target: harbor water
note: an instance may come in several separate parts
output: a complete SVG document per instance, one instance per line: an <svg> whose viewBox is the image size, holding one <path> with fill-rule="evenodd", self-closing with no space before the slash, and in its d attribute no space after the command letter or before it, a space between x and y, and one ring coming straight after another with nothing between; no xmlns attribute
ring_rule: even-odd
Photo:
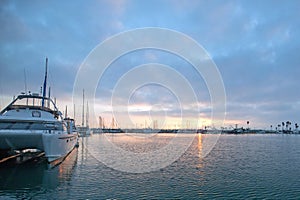
<svg viewBox="0 0 300 200"><path fill-rule="evenodd" d="M61 164L54 167L49 166L44 160L35 160L21 164L4 163L0 165L0 199L300 199L300 135L266 134L221 135L211 151L205 156L201 156L203 139L216 136L207 134L196 136L187 151L174 162L164 168L144 173L131 173L117 170L103 164L89 149L93 149L107 135L103 134L80 138L80 144ZM151 138L151 142L147 142L148 138L140 141L124 134L112 134L108 137L113 137L115 142L121 147L134 152L144 151L148 149L159 148L170 141L166 137L172 138L174 134L157 135ZM182 135L184 137L190 137L190 134Z"/></svg>

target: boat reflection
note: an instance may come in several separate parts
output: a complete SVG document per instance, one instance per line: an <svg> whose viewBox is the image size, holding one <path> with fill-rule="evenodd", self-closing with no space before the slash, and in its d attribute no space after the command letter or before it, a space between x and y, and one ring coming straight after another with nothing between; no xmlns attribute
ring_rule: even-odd
<svg viewBox="0 0 300 200"><path fill-rule="evenodd" d="M0 166L0 191L3 190L15 192L17 190L26 190L42 188L48 189L52 189L56 188L59 184L63 182L70 181L76 165L77 161L78 149L74 148L72 152L65 158L65 160L58 165L54 166L48 164L46 158L39 159L26 163L20 164L10 163L6 163Z"/></svg>

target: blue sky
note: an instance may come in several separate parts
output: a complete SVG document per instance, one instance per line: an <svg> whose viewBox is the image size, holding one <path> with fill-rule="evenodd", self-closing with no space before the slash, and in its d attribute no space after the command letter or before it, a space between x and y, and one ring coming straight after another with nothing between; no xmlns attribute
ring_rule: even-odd
<svg viewBox="0 0 300 200"><path fill-rule="evenodd" d="M44 65L45 56L49 57L49 81L52 92L57 98L61 109L67 104L72 108L72 92L76 74L81 64L92 49L109 37L122 32L137 28L150 27L159 27L179 31L191 37L205 48L217 66L222 76L226 90L227 104L226 126L237 124L244 127L248 120L253 127L268 128L271 124L275 125L287 120L300 123L300 94L298 90L300 83L300 60L298 55L300 51L300 1L291 1L189 1L185 0L169 1L56 1L0 1L0 107L2 108L11 100L12 96L24 91L24 70L25 68L28 88L33 91L38 91L43 81ZM200 109L200 116L204 119L209 118L209 95L201 77L197 76L185 61L167 53L153 50L143 50L123 56L114 62L100 83L96 94L97 114L110 118L110 106L109 98L114 84L123 74L127 70L135 66L155 61L159 63L167 64L175 68L189 80L198 94ZM142 118L149 115L149 109L143 112L142 108L153 107L152 113L157 119L166 114L164 108L168 108L168 114L173 117L178 115L178 103L170 92L158 86L141 87L128 102L136 109L131 109L132 115L140 116L142 120L137 122L138 126L152 121ZM195 112L193 106L186 105L191 112ZM79 113L80 107L78 104L77 117L80 121Z"/></svg>

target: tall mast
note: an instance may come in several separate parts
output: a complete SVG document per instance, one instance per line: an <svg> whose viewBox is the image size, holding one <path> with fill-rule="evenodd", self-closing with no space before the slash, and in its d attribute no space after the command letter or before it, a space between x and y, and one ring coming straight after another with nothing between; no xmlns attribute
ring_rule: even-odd
<svg viewBox="0 0 300 200"><path fill-rule="evenodd" d="M86 115L86 126L89 127L89 110L88 103L87 101Z"/></svg>
<svg viewBox="0 0 300 200"><path fill-rule="evenodd" d="M73 106L73 118L75 121L75 103Z"/></svg>
<svg viewBox="0 0 300 200"><path fill-rule="evenodd" d="M42 103L42 107L44 107L44 103L46 95L46 91L47 81L47 72L48 58L46 58L46 64L45 75L43 87L43 94Z"/></svg>
<svg viewBox="0 0 300 200"><path fill-rule="evenodd" d="M50 97L51 93L51 88L49 86L48 93L48 99L49 97L48 101L48 105L47 105L49 109L50 107L50 99L51 95Z"/></svg>
<svg viewBox="0 0 300 200"><path fill-rule="evenodd" d="M83 90L83 105L82 118L82 126L84 126L84 88Z"/></svg>

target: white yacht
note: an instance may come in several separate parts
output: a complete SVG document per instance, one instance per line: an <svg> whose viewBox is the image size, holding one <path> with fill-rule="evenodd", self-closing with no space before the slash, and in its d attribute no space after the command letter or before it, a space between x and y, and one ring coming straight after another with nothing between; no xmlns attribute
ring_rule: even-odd
<svg viewBox="0 0 300 200"><path fill-rule="evenodd" d="M43 96L34 93L29 95L23 94L18 96L5 108L0 113L0 150L5 151L31 149L37 149L45 152L48 162L52 162L64 157L70 153L77 144L78 140L78 134L75 127L73 119L65 118L62 117L62 113L58 110L55 104L50 97L45 97L45 93L47 72L47 66L46 71L44 86Z"/></svg>

